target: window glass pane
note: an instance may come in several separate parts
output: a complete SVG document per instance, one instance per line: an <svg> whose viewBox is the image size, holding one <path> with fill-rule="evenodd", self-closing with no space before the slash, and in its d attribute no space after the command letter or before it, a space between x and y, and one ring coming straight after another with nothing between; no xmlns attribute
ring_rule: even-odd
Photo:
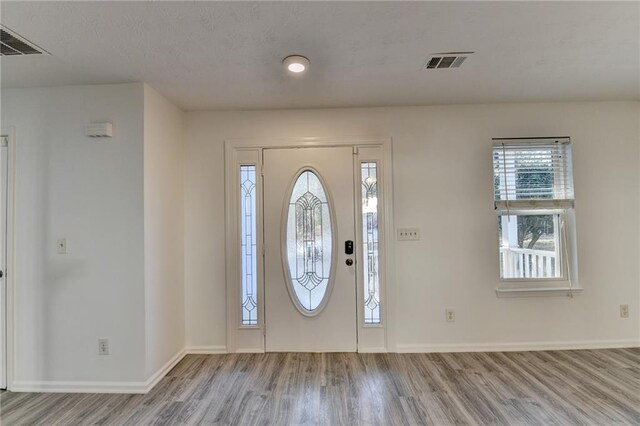
<svg viewBox="0 0 640 426"><path fill-rule="evenodd" d="M562 277L560 253L559 214L527 215L505 215L498 215L499 230L501 277L505 279L524 278L558 278Z"/></svg>
<svg viewBox="0 0 640 426"><path fill-rule="evenodd" d="M379 253L377 191L377 163L373 162L361 162L362 218L363 254L364 258L363 267L364 289L364 306L365 316L364 320L366 324L379 324L381 321L379 271Z"/></svg>
<svg viewBox="0 0 640 426"><path fill-rule="evenodd" d="M505 199L509 196L510 200L527 199L549 199L554 197L554 179L552 151L543 149L535 150L530 149L512 150L504 158L498 148L495 155L499 161L494 161L494 181L496 185L496 199Z"/></svg>
<svg viewBox="0 0 640 426"><path fill-rule="evenodd" d="M293 187L289 202L287 222L287 259L291 286L300 306L310 312L316 310L321 304L327 292L331 270L332 250L332 233L330 212L326 192L318 176L309 169L300 174Z"/></svg>
<svg viewBox="0 0 640 426"><path fill-rule="evenodd" d="M257 308L257 238L256 225L257 221L256 214L256 165L242 165L240 168L240 200L241 244L241 273L242 291L241 295L242 319L242 326L258 325Z"/></svg>

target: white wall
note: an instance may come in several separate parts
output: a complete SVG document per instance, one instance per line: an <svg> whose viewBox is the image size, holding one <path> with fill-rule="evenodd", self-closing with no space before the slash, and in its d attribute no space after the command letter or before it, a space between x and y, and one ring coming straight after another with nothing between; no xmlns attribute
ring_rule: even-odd
<svg viewBox="0 0 640 426"><path fill-rule="evenodd" d="M183 217L183 112L154 90L145 84L144 93L144 217L145 265L145 301L146 372L149 377L184 348L185 342L184 301L184 242Z"/></svg>
<svg viewBox="0 0 640 426"><path fill-rule="evenodd" d="M395 226L421 228L422 240L396 243L396 314L393 322L399 350L416 350L463 345L485 345L545 343L561 347L575 341L606 345L640 341L639 219L640 139L638 122L640 109L639 102L602 102L351 109L187 113L187 145L185 179L185 261L187 346L225 346L225 315L223 139L230 138L393 136ZM497 220L493 210L491 137L552 136L569 135L573 139L579 274L584 293L572 299L561 297L498 299L494 292L498 282ZM445 323L444 308L456 308L456 323ZM619 304L630 304L631 319L619 318Z"/></svg>
<svg viewBox="0 0 640 426"><path fill-rule="evenodd" d="M87 86L6 90L2 92L2 127L15 126L16 137L15 296L16 317L15 330L15 378L16 382L43 381L101 381L144 380L145 347L144 342L143 171L143 84ZM113 121L116 133L112 139L92 139L84 136L84 126L94 121ZM98 340L101 336L110 339L111 356L98 356ZM56 254L56 238L68 238L68 255Z"/></svg>
<svg viewBox="0 0 640 426"><path fill-rule="evenodd" d="M114 383L129 382L139 390L144 389L144 382L185 347L184 303L183 160L183 113L150 87L137 84L2 90L2 128L16 127L15 312L15 386L24 389L65 386L80 390L94 382ZM114 122L114 137L110 139L92 139L84 136L84 126L95 121ZM98 356L98 338L109 338L110 356ZM68 255L56 254L56 238L68 238Z"/></svg>

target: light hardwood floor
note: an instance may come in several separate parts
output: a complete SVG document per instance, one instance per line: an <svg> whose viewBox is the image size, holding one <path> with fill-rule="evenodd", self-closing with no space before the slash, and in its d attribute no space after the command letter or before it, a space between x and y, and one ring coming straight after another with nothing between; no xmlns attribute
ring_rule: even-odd
<svg viewBox="0 0 640 426"><path fill-rule="evenodd" d="M217 424L302 424L349 425L356 424L411 424L458 425L462 424L547 425L589 425L640 424L640 348L631 349L493 353L425 354L364 354L342 353L327 354L293 353L211 355L188 355L147 395L1 393L0 397L2 425L68 425Z"/></svg>

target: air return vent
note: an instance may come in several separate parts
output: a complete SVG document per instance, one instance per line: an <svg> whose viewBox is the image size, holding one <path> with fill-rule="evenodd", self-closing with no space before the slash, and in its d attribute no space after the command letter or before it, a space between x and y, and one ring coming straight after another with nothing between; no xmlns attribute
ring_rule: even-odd
<svg viewBox="0 0 640 426"><path fill-rule="evenodd" d="M1 25L0 28L0 56L26 55L43 54L45 51L14 32Z"/></svg>
<svg viewBox="0 0 640 426"><path fill-rule="evenodd" d="M430 55L425 64L424 68L428 70L435 69L439 69L456 68L460 67L463 63L473 52L447 52L443 53L438 53Z"/></svg>

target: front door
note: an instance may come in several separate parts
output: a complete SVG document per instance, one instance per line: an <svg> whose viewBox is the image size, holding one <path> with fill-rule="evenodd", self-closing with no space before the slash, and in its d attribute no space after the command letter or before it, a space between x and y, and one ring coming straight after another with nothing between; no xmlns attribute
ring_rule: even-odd
<svg viewBox="0 0 640 426"><path fill-rule="evenodd" d="M356 279L355 254L349 254L349 241L354 246L355 238L353 151L351 147L333 147L329 148L301 148L265 149L263 160L264 187L265 304L266 351L298 351L344 352L357 350Z"/></svg>

